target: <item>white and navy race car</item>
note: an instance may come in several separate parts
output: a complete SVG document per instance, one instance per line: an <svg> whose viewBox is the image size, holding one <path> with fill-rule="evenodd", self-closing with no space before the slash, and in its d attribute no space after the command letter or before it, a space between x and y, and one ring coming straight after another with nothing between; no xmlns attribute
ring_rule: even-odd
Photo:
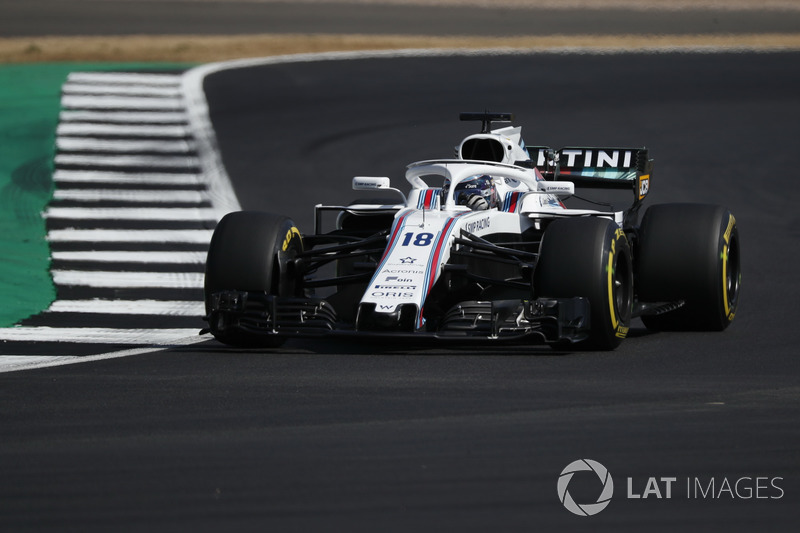
<svg viewBox="0 0 800 533"><path fill-rule="evenodd" d="M351 335L455 339L519 339L566 348L607 350L615 348L627 336L632 318L640 316L647 328L723 330L732 322L737 308L741 276L737 224L729 209L716 205L666 204L649 207L639 223L639 210L651 187L653 164L645 148L564 148L555 150L542 146L525 146L519 127L492 128L493 122L510 122L510 113L463 113L460 119L482 121L482 130L459 143L455 159L416 162L408 166L404 176L411 186L409 194L392 187L388 177L354 177L353 188L382 196L339 206L317 205L314 233L304 233L286 216L250 211L228 213L216 227L208 253L205 278L206 331L223 343L236 346L278 346L290 336ZM583 188L628 191L628 207L623 210L569 207Z"/></svg>

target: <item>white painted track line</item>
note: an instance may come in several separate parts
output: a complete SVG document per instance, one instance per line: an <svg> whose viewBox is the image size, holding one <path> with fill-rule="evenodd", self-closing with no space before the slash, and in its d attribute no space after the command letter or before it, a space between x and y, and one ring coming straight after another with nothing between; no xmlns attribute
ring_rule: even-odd
<svg viewBox="0 0 800 533"><path fill-rule="evenodd" d="M194 344L212 339L209 335L201 336L195 332L187 336L170 339L166 342L158 343L152 342L139 347L87 356L22 356L12 355L0 356L0 373L7 372L73 364L113 359L156 352L168 347L176 347ZM0 329L0 334L4 330Z"/></svg>
<svg viewBox="0 0 800 533"><path fill-rule="evenodd" d="M55 366L77 362L83 358L76 356L47 356L25 355L0 355L0 373L39 368L50 366Z"/></svg>
<svg viewBox="0 0 800 533"><path fill-rule="evenodd" d="M145 300L112 300L92 299L90 300L57 300L48 308L46 312L57 313L96 313L122 315L148 315L171 316L203 316L205 312L204 301L172 301L143 299Z"/></svg>
<svg viewBox="0 0 800 533"><path fill-rule="evenodd" d="M171 345L177 339L198 335L201 328L130 329L104 328L17 327L13 328L0 328L0 341L69 342L115 344L126 344L149 345L162 344Z"/></svg>

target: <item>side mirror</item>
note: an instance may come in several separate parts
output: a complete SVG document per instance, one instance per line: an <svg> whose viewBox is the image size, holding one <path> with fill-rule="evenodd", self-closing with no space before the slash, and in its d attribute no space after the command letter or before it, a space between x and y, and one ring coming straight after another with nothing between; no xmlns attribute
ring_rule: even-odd
<svg viewBox="0 0 800 533"><path fill-rule="evenodd" d="M353 190L366 190L387 189L391 189L390 177L374 177L358 176L353 178L352 185Z"/></svg>
<svg viewBox="0 0 800 533"><path fill-rule="evenodd" d="M352 185L353 190L393 191L403 198L403 204L407 204L407 198L403 192L395 188L391 187L390 178L388 177L376 177L358 176L353 178Z"/></svg>
<svg viewBox="0 0 800 533"><path fill-rule="evenodd" d="M538 190L545 193L552 194L558 197L567 197L575 194L575 186L573 182L563 181L538 181Z"/></svg>

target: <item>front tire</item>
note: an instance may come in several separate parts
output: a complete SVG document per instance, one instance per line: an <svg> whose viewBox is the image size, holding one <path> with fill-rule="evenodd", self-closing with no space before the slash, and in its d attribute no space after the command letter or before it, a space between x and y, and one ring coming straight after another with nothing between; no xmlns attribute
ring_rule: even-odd
<svg viewBox="0 0 800 533"><path fill-rule="evenodd" d="M627 335L630 323L633 299L633 273L630 247L625 233L613 222L604 218L586 217L555 220L548 226L541 241L539 258L534 275L534 289L537 297L563 298L584 297L589 299L590 309L590 337L572 346L580 349L611 350L616 348Z"/></svg>
<svg viewBox="0 0 800 533"><path fill-rule="evenodd" d="M285 296L294 296L297 290L294 277L289 270L289 262L303 247L300 233L292 221L285 216L253 211L232 212L224 216L214 231L207 256L204 289L206 311L209 316L209 329L216 339L226 344L243 347L276 347L285 343L285 338L273 335L251 333L220 322L220 317L212 311L211 300L214 292L229 291L263 292L270 295Z"/></svg>
<svg viewBox="0 0 800 533"><path fill-rule="evenodd" d="M735 218L729 210L722 206L699 204L662 204L650 207L643 218L640 230L637 275L639 298L641 302L673 302L683 300L685 305L675 310L662 314L642 316L643 323L651 330L683 330L722 331L730 325L737 311L741 278L739 236Z"/></svg>

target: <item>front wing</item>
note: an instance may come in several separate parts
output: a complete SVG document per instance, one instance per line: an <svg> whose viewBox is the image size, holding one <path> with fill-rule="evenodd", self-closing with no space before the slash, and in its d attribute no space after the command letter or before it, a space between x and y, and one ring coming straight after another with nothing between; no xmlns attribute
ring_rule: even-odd
<svg viewBox="0 0 800 533"><path fill-rule="evenodd" d="M333 306L326 299L316 298L280 297L258 292L224 291L212 295L208 319L221 332L232 330L258 336L271 337L355 336L364 337L406 337L461 341L469 339L503 340L526 339L543 343L578 342L588 337L590 325L590 311L588 298L476 301L460 302L447 311L436 330L403 328L403 316L395 317L386 328L369 318L369 309L361 309L354 325L340 321ZM409 311L409 316L412 321L417 313ZM404 313L402 306L396 313Z"/></svg>

